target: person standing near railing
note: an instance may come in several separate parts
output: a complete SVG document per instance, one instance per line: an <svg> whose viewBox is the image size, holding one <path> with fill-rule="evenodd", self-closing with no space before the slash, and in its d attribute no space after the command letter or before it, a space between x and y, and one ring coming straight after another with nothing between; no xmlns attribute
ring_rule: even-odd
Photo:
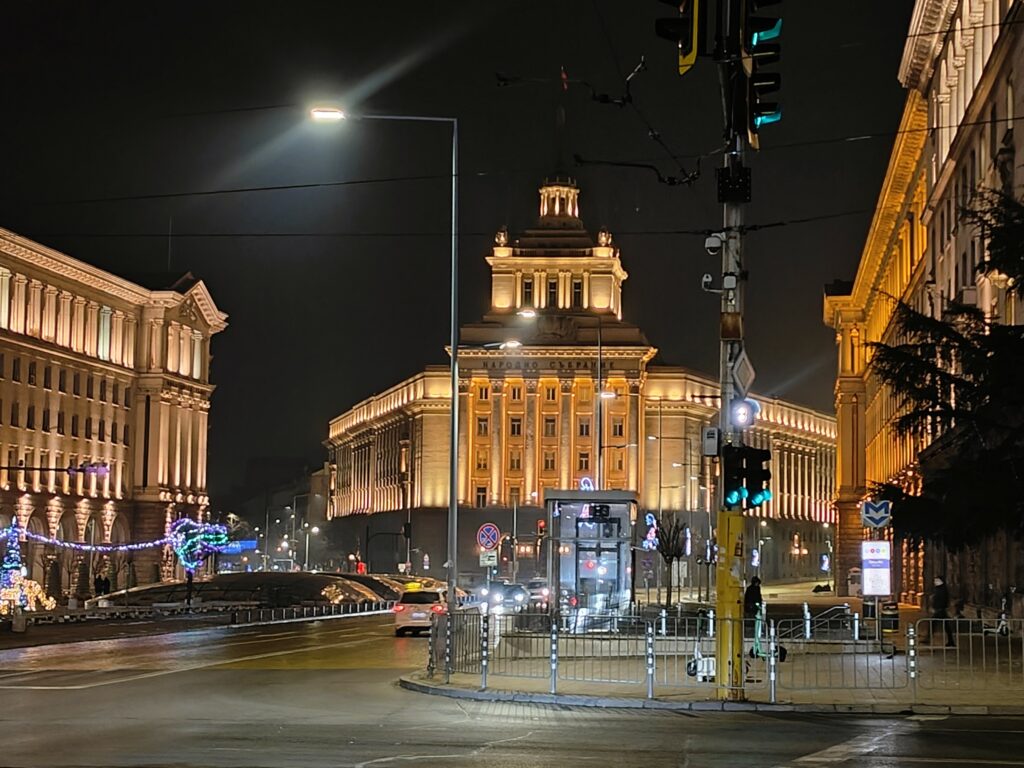
<svg viewBox="0 0 1024 768"><path fill-rule="evenodd" d="M754 576L744 593L744 613L746 618L755 618L763 601L760 585L761 581L758 576Z"/></svg>
<svg viewBox="0 0 1024 768"><path fill-rule="evenodd" d="M948 615L949 601L949 591L942 577L935 576L934 581L934 588L931 599L932 617L933 621L931 634L933 638L936 628L936 621L940 621L945 631L947 647L955 647L954 631L951 626L951 620Z"/></svg>

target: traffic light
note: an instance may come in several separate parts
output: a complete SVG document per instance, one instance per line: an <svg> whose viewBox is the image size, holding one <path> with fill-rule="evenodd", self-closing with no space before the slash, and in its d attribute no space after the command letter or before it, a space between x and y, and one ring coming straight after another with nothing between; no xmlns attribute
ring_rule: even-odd
<svg viewBox="0 0 1024 768"><path fill-rule="evenodd" d="M411 539L411 535L412 527L411 522L405 522L402 526L402 533L403 537L407 539Z"/></svg>
<svg viewBox="0 0 1024 768"><path fill-rule="evenodd" d="M670 18L660 18L656 20L655 31L658 36L677 43L678 49L678 73L683 76L694 66L697 56L705 53L703 42L705 35L706 14L704 7L706 0L660 0L660 2L677 8L679 16Z"/></svg>
<svg viewBox="0 0 1024 768"><path fill-rule="evenodd" d="M546 531L546 520L542 519L538 519L536 523L536 534L538 539L542 539L545 535Z"/></svg>
<svg viewBox="0 0 1024 768"><path fill-rule="evenodd" d="M596 520L608 520L610 515L610 505L606 504L592 504L591 509L592 517Z"/></svg>
<svg viewBox="0 0 1024 768"><path fill-rule="evenodd" d="M746 489L743 484L743 457L742 448L726 444L722 449L722 478L724 494L724 503L727 509L732 509L738 506L745 497Z"/></svg>
<svg viewBox="0 0 1024 768"><path fill-rule="evenodd" d="M771 452L766 449L759 449L745 446L745 475L746 487L749 493L748 502L748 508L755 508L771 500L772 495L769 485L771 473L767 465L771 460Z"/></svg>
<svg viewBox="0 0 1024 768"><path fill-rule="evenodd" d="M758 12L767 7L779 4L782 0L742 0L741 30L742 62L747 81L746 108L748 140L752 148L757 149L759 145L759 131L761 127L781 120L781 108L777 102L764 100L768 96L781 88L781 74L777 72L763 72L760 67L780 62L782 49L776 41L781 33L782 21L780 17L759 16Z"/></svg>

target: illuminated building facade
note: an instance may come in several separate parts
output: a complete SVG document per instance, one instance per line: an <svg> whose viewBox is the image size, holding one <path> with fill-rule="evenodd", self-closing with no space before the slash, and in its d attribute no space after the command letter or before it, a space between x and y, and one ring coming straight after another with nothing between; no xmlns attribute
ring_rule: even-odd
<svg viewBox="0 0 1024 768"><path fill-rule="evenodd" d="M480 523L493 520L505 531L511 531L510 509L519 510L517 534L525 555L533 548L545 490L577 488L589 482L601 489L636 491L642 511L683 514L698 542L708 536L717 462L701 457L701 427L717 422L718 382L706 375L653 362L657 352L639 328L623 320L623 283L628 279L611 233L603 229L593 239L579 217L579 191L572 180L556 179L540 188L540 215L536 225L513 239L503 227L486 259L491 268L491 309L480 322L462 327L459 355L459 449L460 561L469 571L478 561L474 536ZM361 403L330 421L327 445L334 474L329 516L346 519L350 549L375 536L370 552L376 562L403 560L404 544L381 534L399 530L406 519L413 523L412 562L418 572L424 553L439 567L445 558L444 519L448 502L448 440L450 395L447 366L433 367ZM831 535L835 425L833 417L778 400L757 398L763 411L746 442L773 449L774 499L761 510L766 525L751 525L766 542L763 575L772 578L814 577Z"/></svg>
<svg viewBox="0 0 1024 768"><path fill-rule="evenodd" d="M226 315L218 310L204 284L187 277L168 290L149 290L0 228L0 465L0 526L8 525L13 514L27 530L63 540L90 543L144 541L162 538L169 523L180 516L200 517L207 506L207 422L212 386L209 381L210 338L226 327ZM123 555L111 555L109 564L95 558L84 563L69 551L49 551L42 545L27 541L25 556L33 580L74 585L96 568L108 568L113 581L129 577L129 564ZM158 549L135 552L131 577L141 583L172 575L174 563L169 554ZM84 464L88 471L67 472Z"/></svg>
<svg viewBox="0 0 1024 768"><path fill-rule="evenodd" d="M1024 131L1016 124L1024 113L1022 77L1024 70L1024 4L1018 0L916 0L899 75L909 95L854 282L827 286L823 320L837 331L838 362L836 392L838 439L837 508L839 516L839 578L859 563L859 541L868 534L861 528L858 507L873 482L899 482L912 491L917 481L917 455L929 441L897 436L892 426L898 407L892 392L871 375L869 343L895 343L892 296L938 318L950 299L978 306L999 322L1021 323L1020 295L1001 281L978 276L976 268L985 257L985 244L976 230L960 223L957 211L971 204L978 189L1001 189L1017 195L1024 184ZM1005 587L1012 560L1005 542L993 544L994 553L970 552L954 564L928 554L933 551L897 540L895 582L902 600L917 603L930 588L932 575L952 577L958 593L970 602L985 602L976 583Z"/></svg>

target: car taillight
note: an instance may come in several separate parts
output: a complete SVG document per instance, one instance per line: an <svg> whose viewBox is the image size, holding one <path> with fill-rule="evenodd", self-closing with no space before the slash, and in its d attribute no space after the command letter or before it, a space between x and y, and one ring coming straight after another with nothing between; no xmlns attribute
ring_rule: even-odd
<svg viewBox="0 0 1024 768"><path fill-rule="evenodd" d="M401 604L396 604L393 608L393 612L397 613L401 612L405 610L405 606Z"/></svg>
<svg viewBox="0 0 1024 768"><path fill-rule="evenodd" d="M431 610L435 613L442 614L446 612L445 606L439 604L435 604L431 606Z"/></svg>
<svg viewBox="0 0 1024 768"><path fill-rule="evenodd" d="M576 597L574 596L569 599L569 602L570 606L574 607L576 606L578 601Z"/></svg>

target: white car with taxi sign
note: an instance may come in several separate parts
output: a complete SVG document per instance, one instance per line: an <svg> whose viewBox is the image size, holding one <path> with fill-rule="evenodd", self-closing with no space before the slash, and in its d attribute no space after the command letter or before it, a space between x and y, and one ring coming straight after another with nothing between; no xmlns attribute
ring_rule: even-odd
<svg viewBox="0 0 1024 768"><path fill-rule="evenodd" d="M405 590L393 608L395 620L395 636L402 636L409 632L420 632L429 630L434 616L446 614L447 610L446 595L444 591L436 588L426 589L415 583L406 584Z"/></svg>

